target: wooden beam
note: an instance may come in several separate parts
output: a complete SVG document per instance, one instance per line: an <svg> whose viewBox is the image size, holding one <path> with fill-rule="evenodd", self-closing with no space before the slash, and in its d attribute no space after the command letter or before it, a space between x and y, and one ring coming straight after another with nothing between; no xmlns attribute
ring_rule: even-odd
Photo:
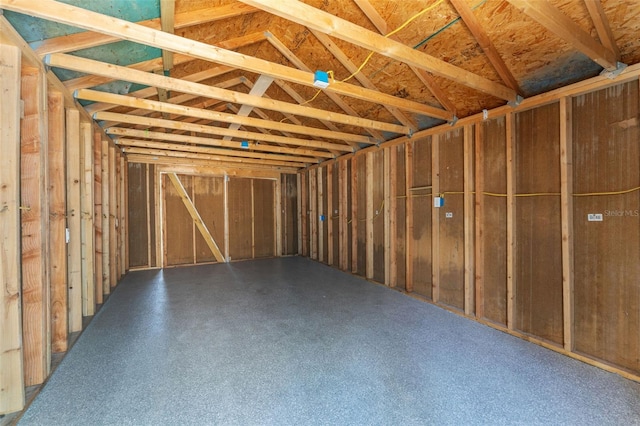
<svg viewBox="0 0 640 426"><path fill-rule="evenodd" d="M237 67L252 72L256 72L276 78L280 78L303 85L313 86L313 74L256 58L251 57L192 40L187 40L181 37L145 27L122 20L51 0L41 0L36 2L32 0L1 0L0 4L3 8L45 19L107 34L131 41L179 53L188 54L200 59ZM404 105L403 108L420 108L421 104L417 102L409 101L357 86L341 83L333 83L326 90L376 103L385 102L398 102ZM410 129L403 126L403 130L396 133L410 133Z"/></svg>
<svg viewBox="0 0 640 426"><path fill-rule="evenodd" d="M310 30L321 43L346 69L351 74L356 73L354 76L363 86L371 90L379 91L375 84L361 72L356 72L359 68L351 60L326 34L314 30ZM399 122L415 131L417 130L417 126L414 120L406 116L398 107L387 104L382 104ZM453 118L453 114L447 112L434 107L434 113L451 116L448 118L444 118L450 120Z"/></svg>
<svg viewBox="0 0 640 426"><path fill-rule="evenodd" d="M69 320L69 332L74 333L82 330L82 263L81 230L81 179L80 146L81 146L79 112L73 108L68 108L66 114L67 194L67 224L69 235L67 248L68 254Z"/></svg>
<svg viewBox="0 0 640 426"><path fill-rule="evenodd" d="M475 309L475 265L474 250L475 246L474 231L474 197L475 193L474 189L474 130L472 125L468 125L464 127L464 170L463 174L464 184L464 283L464 311L466 316L473 316Z"/></svg>
<svg viewBox="0 0 640 426"><path fill-rule="evenodd" d="M558 9L546 0L508 0L512 5L525 14L587 56L607 70L612 71L617 69L617 61L615 53L595 40L577 24Z"/></svg>
<svg viewBox="0 0 640 426"><path fill-rule="evenodd" d="M455 114L456 108L454 104L450 100L447 94L440 88L431 75L422 69L409 64L410 68L446 110ZM379 33L386 36L388 32L387 27L387 23L368 0L353 0L377 29ZM394 35L388 38L401 42L403 41L400 38Z"/></svg>
<svg viewBox="0 0 640 426"><path fill-rule="evenodd" d="M318 210L317 203L318 199L317 192L317 171L320 168L309 171L309 190L310 230L310 258L316 260L318 259L318 236L319 232L318 221Z"/></svg>
<svg viewBox="0 0 640 426"><path fill-rule="evenodd" d="M435 203L432 202L431 206L432 214L431 218L432 230L432 299L433 303L439 303L440 285L440 260L441 256L440 249L440 212L441 208L435 207ZM432 136L432 153L431 157L432 173L432 190L433 198L440 196L440 171L439 146L441 134Z"/></svg>
<svg viewBox="0 0 640 426"><path fill-rule="evenodd" d="M172 34L174 33L175 17L175 0L160 0L160 11L161 31ZM166 72L173 68L173 54L171 51L163 50L162 55L163 68Z"/></svg>
<svg viewBox="0 0 640 426"><path fill-rule="evenodd" d="M236 150L212 148L202 147L184 144L171 144L163 142L155 142L132 139L119 138L116 142L121 147L128 147L145 148L187 152L227 156L234 157L248 158L258 160L273 160L286 162L310 164L316 162L307 157L303 157L277 154L270 154L249 152Z"/></svg>
<svg viewBox="0 0 640 426"><path fill-rule="evenodd" d="M261 108L332 121L343 124L375 129L394 133L409 134L411 129L404 126L346 115L270 99L270 100L241 93L184 80L147 73L125 67L110 64L65 54L53 54L45 56L45 64L54 67L89 73L151 86L217 99L227 102L250 105ZM309 76L311 82L313 77Z"/></svg>
<svg viewBox="0 0 640 426"><path fill-rule="evenodd" d="M385 238L389 239L385 243L385 248L388 252L388 272L386 272L386 284L391 287L397 287L397 252L396 248L397 242L397 223L398 183L396 170L398 166L396 147L385 148L385 170L384 174L389 183L385 187L385 215L388 216L388 229L385 233Z"/></svg>
<svg viewBox="0 0 640 426"><path fill-rule="evenodd" d="M474 127L475 129L475 195L475 251L474 255L475 261L475 272L474 276L475 288L475 310L476 318L484 318L484 303L485 251L485 243L486 239L484 227L485 203L485 197L484 160L484 136L483 125L477 122Z"/></svg>
<svg viewBox="0 0 640 426"><path fill-rule="evenodd" d="M93 186L94 185L93 136L92 128L90 123L81 123L81 144L80 151L82 172L80 190L81 188L81 236L82 258L82 310L83 316L91 316L95 314L95 267L94 262L95 258L94 211Z"/></svg>
<svg viewBox="0 0 640 426"><path fill-rule="evenodd" d="M21 242L20 207L20 119L21 103L20 99L21 65L21 53L19 48L3 41L0 45L0 67L2 74L0 81L0 91L2 98L0 105L0 178L0 262L0 344L0 415L20 411L24 406L25 401L23 367L22 327L21 256L20 250Z"/></svg>
<svg viewBox="0 0 640 426"><path fill-rule="evenodd" d="M516 200L515 191L516 185L515 154L515 114L511 112L506 115L506 147L507 199L507 278L507 328L511 330L515 329L515 323L516 259Z"/></svg>
<svg viewBox="0 0 640 426"><path fill-rule="evenodd" d="M62 53L95 47L115 42L120 38L113 36L90 31L51 38L38 43L33 44L35 52L39 55L43 56L51 53ZM176 14L174 22L174 29L182 29L187 27L209 23L224 19L255 13L258 9L239 3L233 3L227 5L202 9ZM138 24L149 28L157 29L161 29L161 23L159 18L138 22Z"/></svg>
<svg viewBox="0 0 640 426"><path fill-rule="evenodd" d="M296 169L306 166L306 163L300 163L285 161L250 158L233 157L222 155L194 152L181 152L163 149L151 148L144 148L124 146L122 149L126 154L142 154L156 156L166 156L175 158L196 159L219 162L236 163L261 165L270 166L279 166Z"/></svg>
<svg viewBox="0 0 640 426"><path fill-rule="evenodd" d="M119 204L119 218L120 232L119 236L120 246L120 275L121 277L125 275L127 270L127 240L128 242L127 233L127 187L127 167L124 155L120 152L118 152L119 156L120 174L120 178L119 187L120 191L119 196L120 201Z"/></svg>
<svg viewBox="0 0 640 426"><path fill-rule="evenodd" d="M263 97L265 93L272 84L274 79L270 76L260 75L254 84L249 93L252 96ZM236 115L238 117L248 117L253 109L254 107L250 105L242 105ZM242 124L238 123L232 123L228 128L231 130L238 130ZM222 139L227 140L231 140L231 136L226 136Z"/></svg>
<svg viewBox="0 0 640 426"><path fill-rule="evenodd" d="M302 148L284 147L263 144L259 144L255 142L248 142L247 148L242 148L238 142L229 142L211 138L195 136L190 136L173 133L155 132L125 128L114 127L106 130L108 135L116 136L117 141L119 136L136 139L140 138L147 139L160 140L166 142L175 142L187 144L194 144L208 146L234 148L254 152L269 152L287 154L298 156L318 158L334 158L333 154L323 151L316 151ZM309 159L306 159L307 162L313 162Z"/></svg>
<svg viewBox="0 0 640 426"><path fill-rule="evenodd" d="M613 52L617 61L619 61L621 56L620 52L610 27L609 22L604 11L600 0L584 0L586 6L592 19L600 40L604 47Z"/></svg>
<svg viewBox="0 0 640 426"><path fill-rule="evenodd" d="M373 279L374 273L374 241L373 237L374 227L374 210L377 206L374 207L373 192L374 183L373 182L373 153L368 153L365 157L365 199L366 209L365 216L366 220L365 225L365 245L366 249L365 254L365 273L367 279Z"/></svg>
<svg viewBox="0 0 640 426"><path fill-rule="evenodd" d="M471 8L465 0L449 0L457 11L469 30L473 35L498 74L501 78L505 85L519 93L521 92L517 82L485 31L481 24L475 16Z"/></svg>
<svg viewBox="0 0 640 426"><path fill-rule="evenodd" d="M50 252L49 266L51 310L51 349L53 353L65 352L68 348L67 260L66 225L65 139L65 115L63 95L57 91L48 91L48 176Z"/></svg>
<svg viewBox="0 0 640 426"><path fill-rule="evenodd" d="M109 234L109 283L111 290L116 286L118 278L116 265L117 253L117 232L116 225L117 203L116 172L116 148L112 145L109 146L108 160L109 174L108 178L109 190L109 225L110 229Z"/></svg>
<svg viewBox="0 0 640 426"><path fill-rule="evenodd" d="M315 140L296 138L289 138L275 135L258 133L239 130L231 130L214 126L210 126L188 123L177 121L151 118L107 112L100 112L93 115L95 120L117 121L132 124L178 130L184 130L193 132L224 136L228 135L246 140L251 140L278 143L288 145L309 147L327 149L346 152L353 152L352 148L346 145ZM242 148L242 141L235 142L237 148Z"/></svg>
<svg viewBox="0 0 640 426"><path fill-rule="evenodd" d="M302 194L301 189L302 181L302 174L297 172L296 177L296 193L297 215L297 254L302 256Z"/></svg>
<svg viewBox="0 0 640 426"><path fill-rule="evenodd" d="M300 221L300 227L301 243L299 248L301 256L309 256L309 237L308 232L309 216L308 191L309 187L308 180L309 173L308 172L299 173L300 179L299 194L300 192L300 209L299 213Z"/></svg>
<svg viewBox="0 0 640 426"><path fill-rule="evenodd" d="M93 129L93 147L94 177L93 181L94 211L94 265L95 271L94 276L95 298L96 304L100 305L104 303L102 282L103 272L102 270L103 266L102 251L103 253L102 238L102 134L97 127Z"/></svg>
<svg viewBox="0 0 640 426"><path fill-rule="evenodd" d="M442 77L502 99L509 101L516 101L516 92L509 88L491 81L407 46L328 13L307 5L299 1L292 0L285 3L278 3L267 0L241 0L244 4L249 4L288 20L335 37L399 61L418 67Z"/></svg>
<svg viewBox="0 0 640 426"><path fill-rule="evenodd" d="M111 231L110 220L110 182L109 175L110 171L109 162L109 141L104 138L101 142L101 170L102 178L101 182L102 186L102 260L102 276L100 277L102 284L102 291L103 295L109 295L111 287L110 284L110 243L111 239L110 235Z"/></svg>
<svg viewBox="0 0 640 426"><path fill-rule="evenodd" d="M413 292L413 254L411 249L414 236L413 211L413 196L411 189L413 186L413 146L414 142L411 141L405 144L405 186L406 206L405 210L406 214L405 223L405 267L406 269L405 288L408 293Z"/></svg>
<svg viewBox="0 0 640 426"><path fill-rule="evenodd" d="M324 245L327 243L324 240L324 229L327 225L326 213L324 210L324 200L326 196L324 187L323 174L327 167L318 167L316 170L316 175L317 181L316 185L317 189L317 214L316 214L318 223L317 230L318 252L318 260L321 262L325 262L324 253Z"/></svg>
<svg viewBox="0 0 640 426"><path fill-rule="evenodd" d="M325 218L327 229L327 265L333 265L333 259L334 255L333 251L334 245L333 243L334 239L334 228L333 224L334 220L334 208L338 206L333 206L333 193L336 189L333 185L333 167L335 163L329 163L326 168L326 180L327 184L325 190L327 202L327 209L325 214L326 218Z"/></svg>
<svg viewBox="0 0 640 426"><path fill-rule="evenodd" d="M305 135L361 143L371 144L375 142L368 137L344 132L337 132L275 121L254 118L239 114L229 114L208 109L198 108L192 106L176 105L171 100L167 103L104 92L86 89L75 91L74 96L78 99L100 102L157 112L170 113L178 115L206 119L213 121L218 121L238 125L231 130L237 130L240 125L258 127L285 132L290 132ZM139 115L129 111L128 115Z"/></svg>
<svg viewBox="0 0 640 426"><path fill-rule="evenodd" d="M225 161L218 161L212 162L211 160L186 156L175 156L167 155L166 152L157 152L153 154L146 151L142 153L127 153L127 161L131 163L138 163L164 165L168 165L173 166L175 170L182 168L186 169L190 167L194 168L189 172L197 173L201 170L208 173L209 171L213 170L219 173L227 173L232 176L239 175L243 177L249 177L253 174L257 177L265 177L272 178L282 173L297 173L301 168L265 165L260 163L240 163Z"/></svg>
<svg viewBox="0 0 640 426"><path fill-rule="evenodd" d="M43 383L49 373L50 359L49 333L50 329L49 311L50 307L48 264L48 254L49 242L48 221L49 211L46 193L47 183L46 177L48 146L46 111L46 83L43 72L37 68L22 67L21 90L24 110L20 128L21 169L20 174L21 197L22 263L22 294L24 377L25 387Z"/></svg>
<svg viewBox="0 0 640 426"><path fill-rule="evenodd" d="M347 272L349 263L348 252L349 252L348 247L349 242L348 235L348 213L349 209L348 204L348 185L347 183L350 178L348 175L348 160L338 161L339 169L339 175L338 179L339 185L339 236L340 268Z"/></svg>
<svg viewBox="0 0 640 426"><path fill-rule="evenodd" d="M352 232L351 235L351 273L358 273L358 235L357 233L359 220L358 217L359 212L358 211L358 186L363 183L358 181L357 165L358 157L353 157L350 159L351 163L351 190L350 223Z"/></svg>
<svg viewBox="0 0 640 426"><path fill-rule="evenodd" d="M574 351L574 267L573 244L573 152L572 147L573 143L572 108L572 97L560 98L560 154L561 188L561 207L563 286L563 345L565 350Z"/></svg>

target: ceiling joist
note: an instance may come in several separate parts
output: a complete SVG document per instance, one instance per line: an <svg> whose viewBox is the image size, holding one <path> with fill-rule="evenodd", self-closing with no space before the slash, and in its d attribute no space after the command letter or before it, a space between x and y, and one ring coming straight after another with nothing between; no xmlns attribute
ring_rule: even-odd
<svg viewBox="0 0 640 426"><path fill-rule="evenodd" d="M170 90L218 99L227 102L251 105L257 107L320 119L324 119L344 124L404 134L410 134L409 128L393 124L354 117L344 114L335 113L315 108L291 104L286 102L262 98L196 83L184 80L147 73L119 66L65 54L54 54L45 56L45 64L50 66L93 74L101 75L113 78L156 87L160 87Z"/></svg>

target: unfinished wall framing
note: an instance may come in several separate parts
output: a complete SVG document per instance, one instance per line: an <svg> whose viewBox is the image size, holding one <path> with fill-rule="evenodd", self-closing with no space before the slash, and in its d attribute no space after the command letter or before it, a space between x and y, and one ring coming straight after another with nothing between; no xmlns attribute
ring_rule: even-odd
<svg viewBox="0 0 640 426"><path fill-rule="evenodd" d="M591 85L579 84L528 100L516 108L505 107L463 120L453 127L443 126L371 148L304 170L301 181L312 180L307 192L301 190L302 205L312 205L310 221L318 206L337 205L336 219L347 213L350 235L337 239L331 250L349 254L347 261L329 263L371 280L391 286L497 328L635 380L640 380L640 221L638 213L640 176L639 85L636 76L617 83L600 79ZM332 176L337 171L349 170L349 189L335 191L333 178L328 183L331 190L320 193L314 183L324 175ZM304 245L323 239L313 225L300 243ZM444 199L443 207L434 207L435 195ZM391 205L392 215L385 211L383 205Z"/></svg>
<svg viewBox="0 0 640 426"><path fill-rule="evenodd" d="M86 113L62 93L40 64L3 38L0 50L2 68L1 151L0 199L1 257L1 335L0 413L19 411L26 404L24 387L42 384L51 372L52 354L68 351L71 334L81 331L86 318L93 316L111 288L102 286L103 277L110 275L103 267L103 253L117 252L123 249L124 228L109 227L103 209L105 191L121 194L125 184L123 174L117 179L103 164L103 147L111 144L101 130L92 123ZM113 153L104 165L112 166L125 159L120 151L112 147ZM103 235L118 236L112 241L104 241ZM114 284L125 271L118 267L119 274Z"/></svg>

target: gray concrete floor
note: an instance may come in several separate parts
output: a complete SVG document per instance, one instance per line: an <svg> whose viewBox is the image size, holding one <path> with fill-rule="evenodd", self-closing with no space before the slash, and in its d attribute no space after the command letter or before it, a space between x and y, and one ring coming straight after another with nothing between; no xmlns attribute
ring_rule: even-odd
<svg viewBox="0 0 640 426"><path fill-rule="evenodd" d="M413 298L301 257L129 273L75 344L20 421L20 425L132 425L189 424L250 425L336 425L513 424L640 425L640 385L482 325Z"/></svg>

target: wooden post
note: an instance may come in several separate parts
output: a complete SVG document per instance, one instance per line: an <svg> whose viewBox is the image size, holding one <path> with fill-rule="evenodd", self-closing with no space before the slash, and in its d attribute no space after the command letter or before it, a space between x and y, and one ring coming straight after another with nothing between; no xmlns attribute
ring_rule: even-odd
<svg viewBox="0 0 640 426"><path fill-rule="evenodd" d="M97 304L103 304L103 275L102 271L103 265L102 254L103 250L102 243L102 147L101 134L94 129L94 145L93 150L94 172L94 225L95 235L94 240L95 244L94 249L95 256L94 260L95 274L95 288L94 292L95 296L95 300Z"/></svg>
<svg viewBox="0 0 640 426"><path fill-rule="evenodd" d="M515 191L516 183L515 158L515 116L513 112L506 113L506 149L507 183L507 326L509 330L514 330L515 312L515 285L516 261L515 257L516 247L516 223L515 219L516 209L515 203L516 203Z"/></svg>
<svg viewBox="0 0 640 426"><path fill-rule="evenodd" d="M225 262L230 262L229 247L229 204L228 189L229 177L225 172L224 179L224 241L224 252ZM158 198L156 195L156 199Z"/></svg>
<svg viewBox="0 0 640 426"><path fill-rule="evenodd" d="M358 211L357 207L358 203L358 187L359 183L358 180L357 165L358 157L351 157L351 222L352 236L351 240L352 248L351 270L354 274L358 272L358 243L357 239L358 221Z"/></svg>
<svg viewBox="0 0 640 426"><path fill-rule="evenodd" d="M310 191L309 195L310 205L310 254L311 259L318 260L318 229L317 222L318 224L317 207L317 169L309 170Z"/></svg>
<svg viewBox="0 0 640 426"><path fill-rule="evenodd" d="M111 288L110 282L111 278L110 269L110 261L111 257L110 244L111 238L110 213L110 209L109 160L109 144L108 140L102 140L101 145L101 151L102 195L102 283L102 293L109 296Z"/></svg>
<svg viewBox="0 0 640 426"><path fill-rule="evenodd" d="M281 257L283 253L283 241L287 236L286 229L288 228L282 226L285 211L282 206L282 180L286 175L281 175L275 180L274 203L276 213L274 216L275 234L274 249L277 257Z"/></svg>
<svg viewBox="0 0 640 426"><path fill-rule="evenodd" d="M383 168L384 190L384 214L385 218L384 227L384 252L385 274L385 284L388 286L395 286L395 280L392 282L392 270L395 269L395 265L392 265L392 259L395 263L395 256L392 243L395 239L395 233L391 230L395 228L395 219L396 215L395 208L395 193L396 177L395 168L391 169L391 160L392 152L397 148L393 147L384 149L384 163Z"/></svg>
<svg viewBox="0 0 640 426"><path fill-rule="evenodd" d="M474 290L474 275L475 271L474 250L474 174L473 125L465 125L464 130L464 190L464 248L465 252L464 263L464 308L465 314L469 316L473 315L475 309Z"/></svg>
<svg viewBox="0 0 640 426"><path fill-rule="evenodd" d="M336 163L331 163L326 168L327 184L326 188L327 210L325 214L325 218L327 229L327 241L325 242L327 245L327 265L333 265L333 236L334 232L333 227L334 214L333 197L333 165Z"/></svg>
<svg viewBox="0 0 640 426"><path fill-rule="evenodd" d="M310 172L305 172L300 175L301 184L300 188L301 208L300 212L301 232L301 238L302 242L301 247L303 256L310 256L309 251L309 237L308 232L309 216L308 191L309 183L308 181Z"/></svg>
<svg viewBox="0 0 640 426"><path fill-rule="evenodd" d="M297 233L298 244L297 255L303 255L302 243L303 239L302 234L302 227L303 217L307 212L303 212L302 203L302 176L301 172L296 174L297 186L297 217L298 215L297 228L298 232Z"/></svg>
<svg viewBox="0 0 640 426"><path fill-rule="evenodd" d="M339 245L340 267L343 270L348 270L349 259L348 258L348 191L347 180L350 178L347 176L348 168L348 160L338 161L339 167L339 216L339 237L340 241Z"/></svg>
<svg viewBox="0 0 640 426"><path fill-rule="evenodd" d="M65 150L65 115L63 94L59 92L48 91L48 132L49 136L48 149L49 210L50 258L49 270L50 280L51 320L51 338L52 353L65 352L68 348L68 328L67 275L66 213Z"/></svg>
<svg viewBox="0 0 640 426"><path fill-rule="evenodd" d="M91 316L95 314L95 279L94 275L95 271L94 262L95 258L94 241L94 228L93 223L94 211L93 188L94 183L93 156L93 148L92 144L93 140L92 129L90 123L81 123L81 160L83 169L81 189L81 217L82 273L82 311L84 316Z"/></svg>
<svg viewBox="0 0 640 426"><path fill-rule="evenodd" d="M432 203L432 291L432 300L435 304L439 302L440 274L440 264L439 235L440 237L439 226L440 208L434 207L434 203ZM440 135L436 134L432 136L432 188L433 198L440 196L439 165L439 143Z"/></svg>
<svg viewBox="0 0 640 426"><path fill-rule="evenodd" d="M365 253L366 279L372 279L374 275L374 254L373 227L374 214L373 185L373 153L370 152L365 155L366 160L365 167L366 214L365 233L365 243L366 251Z"/></svg>
<svg viewBox="0 0 640 426"><path fill-rule="evenodd" d="M69 309L69 333L77 332L82 330L82 257L81 234L81 199L80 190L81 184L80 161L80 132L79 111L70 107L66 112L66 140L67 162L67 222L69 230L69 237L67 249L68 253L68 285L69 291L68 295Z"/></svg>
<svg viewBox="0 0 640 426"><path fill-rule="evenodd" d="M574 321L574 311L573 307L574 293L574 268L573 245L573 174L572 163L573 159L572 148L573 143L572 136L572 98L563 96L560 100L560 142L561 192L562 243L563 273L563 308L564 348L568 351L574 351L573 325Z"/></svg>
<svg viewBox="0 0 640 426"><path fill-rule="evenodd" d="M110 228L109 235L109 267L110 287L113 288L116 286L118 277L117 276L116 259L117 261L117 250L116 239L117 235L116 226L116 184L116 166L115 147L112 145L109 146L109 199L109 223Z"/></svg>
<svg viewBox="0 0 640 426"><path fill-rule="evenodd" d="M22 296L24 376L25 386L30 386L42 383L48 375L50 363L50 327L49 302L48 249L49 245L48 220L49 212L46 192L47 184L46 179L48 144L46 112L46 84L43 73L39 68L22 68L21 87L24 115L21 125L20 149L21 153L21 172L19 181L21 186L22 274Z"/></svg>
<svg viewBox="0 0 640 426"><path fill-rule="evenodd" d="M484 178L484 156L482 148L484 143L484 137L483 126L480 124L475 124L475 191L476 191L475 204L475 299L476 318L484 318L484 261L485 257L484 246L484 225L483 227L485 197L483 193L485 191Z"/></svg>
<svg viewBox="0 0 640 426"><path fill-rule="evenodd" d="M121 187L121 215L122 231L121 240L123 256L122 257L122 275L126 274L129 263L128 240L128 166L124 155L121 155L122 184ZM148 202L147 204L147 210L148 208Z"/></svg>
<svg viewBox="0 0 640 426"><path fill-rule="evenodd" d="M0 67L2 75L0 86L2 97L0 104L0 176L0 259L0 319L0 394L0 415L21 410L24 406L25 401L23 372L21 292L21 267L20 194L20 113L21 109L20 94L21 55L19 47L1 43L0 48Z"/></svg>
<svg viewBox="0 0 640 426"><path fill-rule="evenodd" d="M413 142L409 142L405 144L405 190L406 198L405 249L406 275L406 282L405 284L406 292L410 293L413 292L413 262L411 250L413 238L413 194L411 190L413 186Z"/></svg>
<svg viewBox="0 0 640 426"><path fill-rule="evenodd" d="M119 188L119 220L118 222L120 226L119 240L120 248L120 260L119 264L120 270L119 277L125 276L127 263L126 264L127 250L127 222L126 218L127 214L127 198L126 196L127 192L126 181L127 183L126 163L123 155L118 151L120 169Z"/></svg>
<svg viewBox="0 0 640 426"><path fill-rule="evenodd" d="M324 191L323 176L324 168L319 166L316 170L317 188L317 210L316 214L317 226L317 253L317 257L320 262L324 262L324 244L326 243L324 240L324 229L326 225L326 212L324 212L324 205L323 201L325 196Z"/></svg>
<svg viewBox="0 0 640 426"><path fill-rule="evenodd" d="M251 240L252 242L251 244L252 258L255 258L255 190L254 179L251 179L251 232L252 236Z"/></svg>

